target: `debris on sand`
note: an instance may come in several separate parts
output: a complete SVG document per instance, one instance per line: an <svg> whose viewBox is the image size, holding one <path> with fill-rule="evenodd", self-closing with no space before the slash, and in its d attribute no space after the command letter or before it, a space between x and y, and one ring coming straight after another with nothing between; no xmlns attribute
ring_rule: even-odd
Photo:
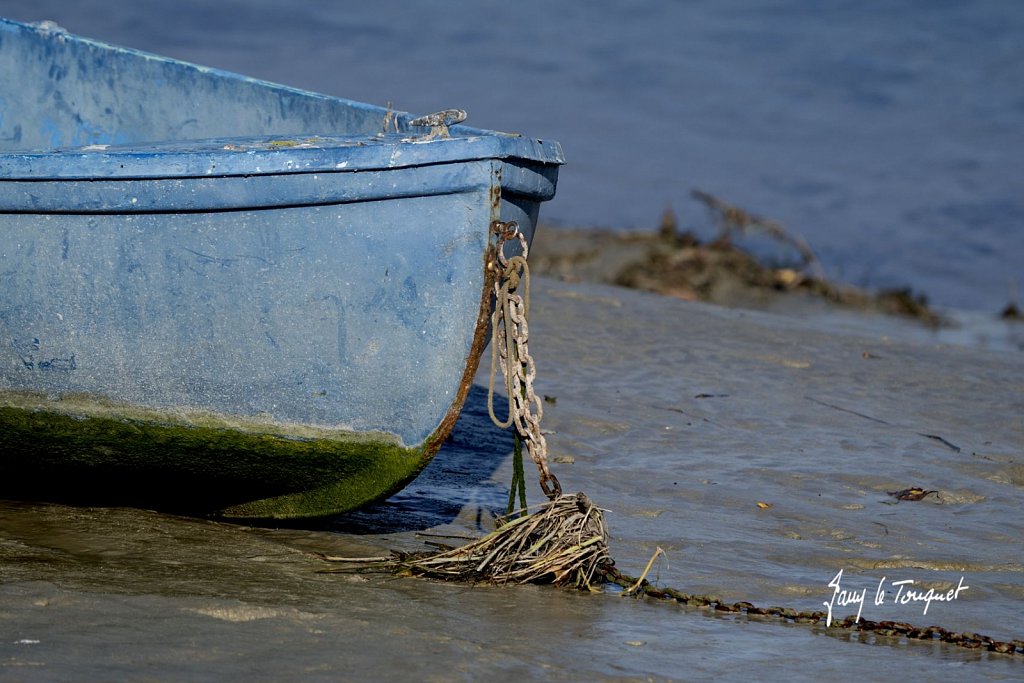
<svg viewBox="0 0 1024 683"><path fill-rule="evenodd" d="M939 495L937 490L928 490L918 487L911 487L911 488L895 491L888 492L889 495L895 498L899 501L919 501L931 494Z"/></svg>
<svg viewBox="0 0 1024 683"><path fill-rule="evenodd" d="M505 583L548 583L579 588L590 588L602 568L611 565L602 510L591 503L584 493L564 495L542 505L534 512L524 516L499 518L499 527L491 533L462 547L444 549L435 553L392 553L389 557L353 558L322 556L327 561L341 563L340 568L329 571L385 571L446 580Z"/></svg>
<svg viewBox="0 0 1024 683"><path fill-rule="evenodd" d="M627 233L594 229L555 229L539 231L531 252L531 271L569 281L593 281L650 291L689 300L698 300L732 307L769 308L787 301L814 301L845 308L912 318L934 328L945 324L942 318L930 308L925 297L906 288L874 292L831 281L824 274L817 257L804 239L787 231L780 223L755 215L698 189L693 196L705 204L718 224L718 233L712 241L703 242L691 231L680 231L675 215L666 210L656 231ZM762 235L795 255L788 262L768 265L735 243L739 236Z"/></svg>

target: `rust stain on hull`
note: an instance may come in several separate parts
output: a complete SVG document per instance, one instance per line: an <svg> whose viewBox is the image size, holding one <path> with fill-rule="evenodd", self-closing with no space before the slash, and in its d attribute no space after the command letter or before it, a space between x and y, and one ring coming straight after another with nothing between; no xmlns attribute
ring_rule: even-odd
<svg viewBox="0 0 1024 683"><path fill-rule="evenodd" d="M466 366L455 398L441 422L424 449L424 465L433 457L451 433L464 405L465 400L473 383L484 350L489 340L489 332L492 302L492 293L495 276L493 269L488 267L495 255L494 247L489 241L484 260L484 279L478 316L470 349L466 359Z"/></svg>

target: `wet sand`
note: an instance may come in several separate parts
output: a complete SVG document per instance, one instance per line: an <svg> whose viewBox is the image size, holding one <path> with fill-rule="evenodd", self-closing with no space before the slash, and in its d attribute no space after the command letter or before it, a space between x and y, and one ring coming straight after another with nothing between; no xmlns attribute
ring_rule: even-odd
<svg viewBox="0 0 1024 683"><path fill-rule="evenodd" d="M1024 525L1019 514L1024 482L1024 361L1020 354L896 339L873 331L858 334L771 313L717 307L613 287L536 278L530 330L554 471L567 491L582 490L608 511L612 553L623 570L637 575L657 546L667 551L649 578L691 592L813 611L833 596L828 584L843 569L842 586L869 593L862 616L979 632L1000 639L1024 637ZM352 556L424 548L421 533L467 535L489 530L493 512L503 508L511 476L511 441L489 424L483 386L477 386L451 440L420 479L387 502L316 529L255 529L137 510L82 508L16 502L0 503L0 679L14 681L121 680L350 680L376 678L439 680L647 680L836 678L850 676L995 680L1020 677L1024 660L928 643L864 642L847 632L724 616L606 593L584 594L537 586L468 586L389 576L323 574L318 552ZM970 587L949 603L895 605L895 581L914 580L918 588L953 589L961 582ZM938 491L919 502L896 501L889 493L914 486ZM539 503L541 494L530 476L529 498ZM873 604L881 582L883 605ZM858 611L837 607L837 617Z"/></svg>

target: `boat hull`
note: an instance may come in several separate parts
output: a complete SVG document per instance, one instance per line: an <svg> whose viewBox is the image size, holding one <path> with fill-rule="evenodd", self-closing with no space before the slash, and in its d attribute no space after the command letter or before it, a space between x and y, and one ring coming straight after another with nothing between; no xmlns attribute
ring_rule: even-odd
<svg viewBox="0 0 1024 683"><path fill-rule="evenodd" d="M472 162L458 174L478 176L478 187L457 193L272 209L186 213L20 214L3 216L3 248L0 252L0 334L6 342L0 352L0 491L78 501L142 505L243 519L278 519L329 515L359 507L398 490L424 467L455 423L485 344L491 294L487 270L494 220L515 219L531 235L537 204L530 188L502 182L506 163ZM544 169L508 168L508 175L544 182Z"/></svg>
<svg viewBox="0 0 1024 683"><path fill-rule="evenodd" d="M33 26L0 20L0 93L17 92L18 98L0 98L0 492L2 496L141 506L249 520L320 517L353 509L396 492L424 467L451 431L468 392L488 335L494 222L514 220L532 238L539 204L553 196L561 154L558 144L460 126L423 126L409 114L298 90L72 36L52 25Z"/></svg>

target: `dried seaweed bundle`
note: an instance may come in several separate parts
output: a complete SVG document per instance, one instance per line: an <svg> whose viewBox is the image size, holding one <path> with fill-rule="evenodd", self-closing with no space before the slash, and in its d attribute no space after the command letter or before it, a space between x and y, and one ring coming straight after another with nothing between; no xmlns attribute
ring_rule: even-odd
<svg viewBox="0 0 1024 683"><path fill-rule="evenodd" d="M500 526L493 532L464 546L445 550L436 554L420 553L393 553L389 558L358 558L324 557L329 561L346 563L350 566L335 571L345 571L358 568L391 571L448 580L528 583L552 583L560 586L589 587L600 567L611 564L602 512L582 493L562 496L542 505L536 512L520 517L499 519Z"/></svg>

